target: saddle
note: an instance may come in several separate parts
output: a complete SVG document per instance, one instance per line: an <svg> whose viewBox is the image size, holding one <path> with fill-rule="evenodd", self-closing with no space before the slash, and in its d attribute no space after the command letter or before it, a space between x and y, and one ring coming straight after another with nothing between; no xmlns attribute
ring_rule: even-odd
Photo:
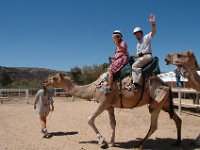
<svg viewBox="0 0 200 150"><path fill-rule="evenodd" d="M153 76L159 74L160 74L159 59L158 57L154 57L151 62L146 65L142 68L142 75L149 76ZM133 57L130 57L128 62L117 72L113 75L113 81L120 80L121 80L126 77L129 76L133 75L132 74L132 65L134 62L134 61Z"/></svg>

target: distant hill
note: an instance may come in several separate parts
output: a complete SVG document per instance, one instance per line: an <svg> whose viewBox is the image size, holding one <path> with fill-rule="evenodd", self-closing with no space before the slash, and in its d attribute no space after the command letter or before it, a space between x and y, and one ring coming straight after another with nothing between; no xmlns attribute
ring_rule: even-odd
<svg viewBox="0 0 200 150"><path fill-rule="evenodd" d="M59 72L63 72L64 71L59 71L42 68L37 68L19 67L4 67L0 66L0 79L3 72L5 72L9 75L12 81L13 82L5 87L2 87L2 85L0 85L1 88L36 88L40 87L42 82L48 77L51 75L55 74ZM66 73L65 71L64 73Z"/></svg>

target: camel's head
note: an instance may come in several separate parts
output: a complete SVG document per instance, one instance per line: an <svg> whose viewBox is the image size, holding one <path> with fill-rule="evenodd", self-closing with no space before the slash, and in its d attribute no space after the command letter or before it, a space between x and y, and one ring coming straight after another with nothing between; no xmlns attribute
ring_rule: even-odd
<svg viewBox="0 0 200 150"><path fill-rule="evenodd" d="M178 66L183 67L187 69L188 69L198 68L198 65L195 57L192 51L184 51L186 52L172 54L168 54L165 59L167 65L169 64L173 64Z"/></svg>
<svg viewBox="0 0 200 150"><path fill-rule="evenodd" d="M58 87L62 87L63 85L63 79L64 79L66 75L62 73L59 73L55 75L50 77L45 81L42 83L44 87L45 85L46 87L49 86Z"/></svg>

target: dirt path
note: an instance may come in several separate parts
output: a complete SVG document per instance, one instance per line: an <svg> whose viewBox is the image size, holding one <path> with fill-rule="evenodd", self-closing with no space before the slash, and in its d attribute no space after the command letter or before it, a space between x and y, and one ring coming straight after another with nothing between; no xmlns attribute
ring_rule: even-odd
<svg viewBox="0 0 200 150"><path fill-rule="evenodd" d="M96 137L89 125L87 123L87 118L95 108L97 104L93 102L81 101L76 101L72 102L68 99L64 98L55 98L55 111L48 120L48 129L50 133L51 131L53 136L49 139L43 139L40 130L38 115L33 109L33 105L27 104L23 101L17 102L10 101L0 105L0 150L77 150L96 150L101 149L97 144ZM181 147L177 148L170 145L175 142L176 136L176 130L174 122L170 120L168 114L161 112L159 119L159 124L158 129L153 136L151 136L145 146L145 149L162 150L179 150L200 149L191 144L200 132L200 114L196 114L199 116L190 115L185 113L181 115L183 121L182 136L183 139ZM116 109L116 118L117 122L116 133L116 139L117 145L113 148L108 148L112 150L131 149L134 145L138 144L139 140L144 137L148 130L150 121L148 110L146 106L140 108L129 110ZM107 112L105 112L97 118L96 123L100 131L107 141L109 141L111 133Z"/></svg>

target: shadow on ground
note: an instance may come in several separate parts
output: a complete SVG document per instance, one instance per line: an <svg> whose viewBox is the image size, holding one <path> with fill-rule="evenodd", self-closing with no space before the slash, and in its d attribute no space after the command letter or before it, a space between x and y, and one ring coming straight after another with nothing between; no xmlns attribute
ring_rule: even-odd
<svg viewBox="0 0 200 150"><path fill-rule="evenodd" d="M159 138L155 138L157 139L149 139L146 143L143 148L145 150L200 150L200 146L197 146L193 143L195 143L195 140L193 139L183 139L180 146L173 146L173 145L176 141L175 139L171 139L169 138L165 139ZM118 148L127 149L132 149L140 143L141 139L139 139L135 140L126 142L116 142L114 147ZM80 144L98 144L98 142L96 141L81 141ZM108 148L108 144L106 143L104 143L101 147L102 149L106 149Z"/></svg>
<svg viewBox="0 0 200 150"><path fill-rule="evenodd" d="M72 131L70 132L53 132L49 133L49 138L52 138L54 136L64 136L75 135L79 133L76 131Z"/></svg>

